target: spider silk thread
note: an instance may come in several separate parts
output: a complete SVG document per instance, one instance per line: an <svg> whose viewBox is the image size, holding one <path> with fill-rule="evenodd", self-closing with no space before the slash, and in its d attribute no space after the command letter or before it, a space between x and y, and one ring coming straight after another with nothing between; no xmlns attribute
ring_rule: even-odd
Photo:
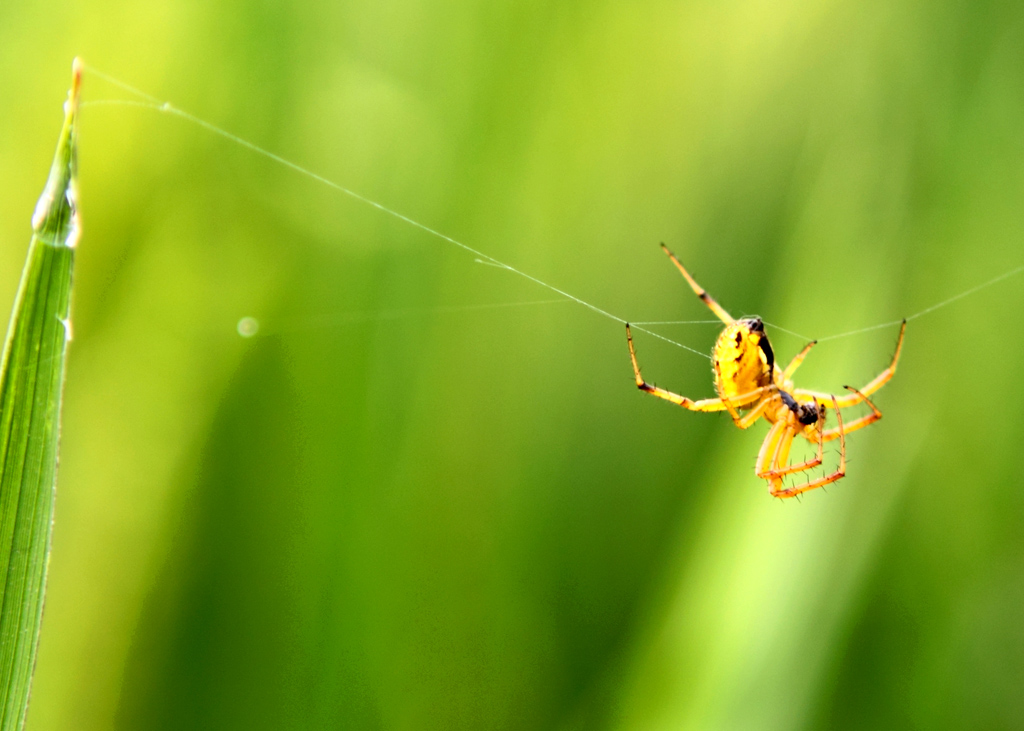
<svg viewBox="0 0 1024 731"><path fill-rule="evenodd" d="M83 62L85 71L143 100L102 100L83 102L81 106L117 105L145 108L178 117L332 189L473 255L477 262L508 271L551 291L599 315L624 325L626 320L498 259L482 252L460 241L262 147L126 83ZM905 318L909 322L936 311L962 299L1024 272L1024 264L926 308ZM648 329L648 326L717 323L717 320L631 321L632 328L702 357L710 359L709 355ZM819 343L852 336L899 325L903 322L902 318L815 339ZM769 326L809 341L814 339L766 322ZM513 306L518 303L502 303L498 306Z"/></svg>
<svg viewBox="0 0 1024 731"><path fill-rule="evenodd" d="M133 87L87 64L82 64L86 71L122 89L145 99L147 103L136 102L130 106L147 107L179 117L294 171L437 238L447 242L472 254L483 262L513 273L574 302L602 316L625 325L626 320L500 260L487 254L346 187L217 126ZM635 329L702 357L710 359L709 355L640 326Z"/></svg>

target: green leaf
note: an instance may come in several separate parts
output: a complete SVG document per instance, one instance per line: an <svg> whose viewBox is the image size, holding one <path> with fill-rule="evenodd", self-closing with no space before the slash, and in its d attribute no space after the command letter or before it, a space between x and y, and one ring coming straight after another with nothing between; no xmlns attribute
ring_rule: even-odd
<svg viewBox="0 0 1024 731"><path fill-rule="evenodd" d="M76 59L64 122L50 174L32 220L33 232L0 363L0 593L0 731L22 728L26 712L42 614L52 523L66 349L69 338L69 309L74 250L80 231L76 202L76 118L81 69Z"/></svg>

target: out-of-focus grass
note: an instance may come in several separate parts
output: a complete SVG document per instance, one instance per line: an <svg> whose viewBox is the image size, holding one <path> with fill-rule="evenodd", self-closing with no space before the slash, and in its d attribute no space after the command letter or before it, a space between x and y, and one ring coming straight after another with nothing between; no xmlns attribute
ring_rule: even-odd
<svg viewBox="0 0 1024 731"><path fill-rule="evenodd" d="M727 420L680 412L634 389L621 327L572 304L373 320L346 318L347 313L540 299L547 293L168 116L100 106L83 109L82 180L92 243L81 250L75 357L69 373L60 505L31 728L645 728L944 727L1021 725L1024 640L1017 617L1024 577L1023 501L1013 448L1021 439L1023 342L1012 323L1022 286L1014 279L912 323L898 376L877 398L886 419L849 439L849 478L800 502L772 502L751 470L763 429L737 432ZM55 85L72 54L622 316L645 321L706 316L656 246L666 240L726 307L817 337L908 315L1022 263L1023 10L1001 3L564 4L456 1L437 3L81 5L65 19L32 2L0 11L0 101L20 114L0 114L0 234L12 241L47 148L38 89ZM831 390L868 380L889 358L895 331L822 343L800 371L800 383ZM638 342L646 372L660 384L697 397L712 393L708 362L649 337ZM664 331L698 349L711 348L713 326L679 326ZM22 63L19 50L45 35L55 61ZM0 257L0 282L13 297L19 256ZM243 314L262 320L261 336L242 341L233 328ZM770 330L783 360L804 343ZM89 98L120 94L95 82Z"/></svg>

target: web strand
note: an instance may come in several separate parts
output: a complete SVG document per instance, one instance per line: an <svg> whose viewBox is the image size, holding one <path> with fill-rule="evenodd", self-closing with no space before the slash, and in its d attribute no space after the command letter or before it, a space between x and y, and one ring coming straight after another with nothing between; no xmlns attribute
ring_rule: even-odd
<svg viewBox="0 0 1024 731"><path fill-rule="evenodd" d="M1014 268L985 282L968 289L905 318L909 322L936 311L960 300L1024 272L1024 265ZM903 318L855 330L819 338L818 343L833 340L895 326L902 324Z"/></svg>
<svg viewBox="0 0 1024 731"><path fill-rule="evenodd" d="M253 143L127 84L86 64L84 68L90 73L144 100L148 103L134 102L133 106L148 107L164 113L179 117L296 172L407 224L470 253L480 261L515 274L580 305L604 317L625 325L626 320L521 270L375 201ZM707 354L675 341L641 326L635 329L692 353L708 358Z"/></svg>
<svg viewBox="0 0 1024 731"><path fill-rule="evenodd" d="M763 323L777 330L804 340L809 341L813 339L806 336L796 332L784 328L775 324L768 322L766 319Z"/></svg>
<svg viewBox="0 0 1024 731"><path fill-rule="evenodd" d="M659 321L639 321L635 322L631 321L631 328L639 325L648 326L684 325L711 324L721 325L723 321L716 319L709 319L707 320L681 320Z"/></svg>
<svg viewBox="0 0 1024 731"><path fill-rule="evenodd" d="M568 298L476 304L462 305L442 305L430 307L402 308L384 310L330 313L311 317L303 317L300 322L287 318L280 318L260 323L261 329L269 324L273 334L303 330L331 327L342 324L405 319L435 315L462 314L479 311L519 308L534 306L571 303Z"/></svg>
<svg viewBox="0 0 1024 731"><path fill-rule="evenodd" d="M138 89L87 64L82 67L93 75L143 100L100 100L83 102L81 106L119 105L150 109L178 117L332 189L473 255L476 262L508 271L583 307L601 316L621 324L627 324L626 320L498 259L489 255L304 167ZM1024 272L1022 265L909 316L905 321L910 322ZM708 358L706 354L646 328L661 325L700 324L717 323L717 320L675 320L671 321L644 321L630 323L634 329L695 354ZM903 319L892 321L818 338L819 343L843 338L896 326L902 323ZM766 323L778 330L808 340L812 339L790 330Z"/></svg>

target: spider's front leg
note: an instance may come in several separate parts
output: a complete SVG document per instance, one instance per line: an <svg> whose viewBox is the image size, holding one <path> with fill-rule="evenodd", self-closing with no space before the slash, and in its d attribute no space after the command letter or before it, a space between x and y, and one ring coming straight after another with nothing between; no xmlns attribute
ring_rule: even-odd
<svg viewBox="0 0 1024 731"><path fill-rule="evenodd" d="M818 425L818 454L815 458L796 465L786 466L792 442L799 430L791 419L779 420L769 432L759 454L757 476L769 481L770 492L773 497L786 498L793 497L807 491L833 483L845 476L846 459L845 450L845 431L840 410L835 397L830 397L839 424L835 431L840 441L840 462L837 470L829 475L788 488L783 487L782 477L793 474L821 465L826 431L822 429L824 422L824 404L820 405L820 413Z"/></svg>
<svg viewBox="0 0 1024 731"><path fill-rule="evenodd" d="M808 438L804 426L794 422L791 417L779 421L776 425L782 425L776 439L770 431L759 453L755 473L760 478L772 481L790 474L807 470L818 466L823 462L825 410L824 406L820 406L814 432L818 449L817 455L813 458L794 465L783 466L788 460L793 440L799 433Z"/></svg>
<svg viewBox="0 0 1024 731"><path fill-rule="evenodd" d="M857 398L862 402L867 404L872 411L872 413L859 417L844 425L841 422L839 426L824 431L822 438L826 441L831 441L853 431L863 428L882 418L882 413L866 395L850 386L844 387L854 393Z"/></svg>

